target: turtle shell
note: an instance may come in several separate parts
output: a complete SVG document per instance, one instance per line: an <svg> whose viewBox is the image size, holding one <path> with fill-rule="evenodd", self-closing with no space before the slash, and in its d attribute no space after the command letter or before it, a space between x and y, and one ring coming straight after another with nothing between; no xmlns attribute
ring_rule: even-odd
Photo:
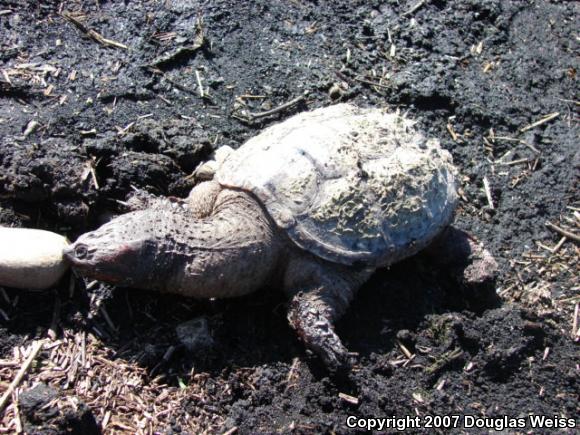
<svg viewBox="0 0 580 435"><path fill-rule="evenodd" d="M374 108L365 109L346 104L340 104L299 114L281 123L271 126L229 155L217 169L216 179L222 186L249 191L260 200L278 226L300 247L326 260L348 265L358 264L378 267L388 265L417 252L428 244L451 220L456 204L455 171L450 154L441 148L437 140L428 140L413 128L414 123L401 115Z"/></svg>

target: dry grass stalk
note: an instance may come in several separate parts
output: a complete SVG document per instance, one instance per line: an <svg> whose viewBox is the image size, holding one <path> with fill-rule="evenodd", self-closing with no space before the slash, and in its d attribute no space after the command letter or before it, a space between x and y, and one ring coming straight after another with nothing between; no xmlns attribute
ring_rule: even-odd
<svg viewBox="0 0 580 435"><path fill-rule="evenodd" d="M2 412L7 404L9 399L12 395L15 390L20 384L26 374L30 368L33 362L42 348L44 340L34 341L30 348L28 356L22 365L12 381L9 386L0 398L0 412Z"/></svg>
<svg viewBox="0 0 580 435"><path fill-rule="evenodd" d="M164 384L159 377L152 380L148 371L135 362L113 357L114 350L103 345L101 341L89 333L64 329L62 338L53 342L38 341L34 343L25 361L16 374L18 363L7 361L0 365L0 383L13 378L11 386L5 393L5 405L17 387L24 388L40 382L47 383L63 393L54 405L61 409L72 407L70 401L82 401L92 410L104 433L127 434L151 434L164 431L175 423L193 433L218 430L223 424L223 418L211 410L204 410L204 404L211 402L205 386L207 376L200 374L193 376L184 388ZM14 406L0 418L0 432L15 433ZM30 373L30 367L42 347L47 356L35 371ZM195 401L196 411L195 418L187 412L186 406ZM28 373L26 384L22 381Z"/></svg>

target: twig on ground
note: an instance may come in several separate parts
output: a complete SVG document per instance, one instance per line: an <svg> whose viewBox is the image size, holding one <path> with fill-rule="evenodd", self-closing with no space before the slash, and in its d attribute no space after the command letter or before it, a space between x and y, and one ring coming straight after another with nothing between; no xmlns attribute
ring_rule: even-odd
<svg viewBox="0 0 580 435"><path fill-rule="evenodd" d="M403 17L412 15L413 14L421 8L426 2L426 0L421 0L417 3L407 11L402 14Z"/></svg>
<svg viewBox="0 0 580 435"><path fill-rule="evenodd" d="M354 77L353 80L370 85L371 86L375 86L380 88L389 89L389 86L376 82L362 78L356 77Z"/></svg>
<svg viewBox="0 0 580 435"><path fill-rule="evenodd" d="M504 141L508 141L517 142L527 147L531 150L537 154L541 154L541 151L531 144L530 144L525 141L520 139L502 136L497 136L493 138L494 141L499 140Z"/></svg>
<svg viewBox="0 0 580 435"><path fill-rule="evenodd" d="M15 425L15 429L17 434L23 433L22 422L20 415L20 411L18 402L19 400L18 395L16 391L14 391L13 394L12 404L13 408L14 419Z"/></svg>
<svg viewBox="0 0 580 435"><path fill-rule="evenodd" d="M545 116L539 120L519 129L520 132L524 132L543 124L550 121L554 119L560 115L560 112L555 112Z"/></svg>
<svg viewBox="0 0 580 435"><path fill-rule="evenodd" d="M492 196L491 191L490 185L488 179L484 175L483 180L484 189L487 199L490 209L495 209Z"/></svg>
<svg viewBox="0 0 580 435"><path fill-rule="evenodd" d="M195 70L196 80L198 85L198 89L200 97L203 98L205 97L205 93L204 92L202 83L201 78L201 76L198 69Z"/></svg>
<svg viewBox="0 0 580 435"><path fill-rule="evenodd" d="M63 12L62 16L77 27L79 30L95 41L102 45L111 47L124 49L128 49L128 46L119 42L106 38L94 30L88 27L77 19L67 12Z"/></svg>
<svg viewBox="0 0 580 435"><path fill-rule="evenodd" d="M456 142L457 141L459 137L457 133L455 131L451 123L449 122L448 122L446 127L453 140L454 141Z"/></svg>
<svg viewBox="0 0 580 435"><path fill-rule="evenodd" d="M565 237L573 240L576 242L580 243L580 235L574 233L570 231L566 230L551 222L547 221L545 224L548 228L556 232Z"/></svg>
<svg viewBox="0 0 580 435"><path fill-rule="evenodd" d="M244 94L237 97L236 96L236 101L241 102L239 103L245 104L245 99L263 99L267 97L266 95L258 95L248 94Z"/></svg>
<svg viewBox="0 0 580 435"><path fill-rule="evenodd" d="M551 349L549 348L551 347L545 347L542 358L542 360L546 360L548 357Z"/></svg>
<svg viewBox="0 0 580 435"><path fill-rule="evenodd" d="M302 95L275 108L266 111L254 113L246 111L241 112L242 116L239 116L234 114L233 117L242 121L246 122L251 123L261 118L268 117L281 112L303 101L306 98Z"/></svg>
<svg viewBox="0 0 580 435"><path fill-rule="evenodd" d="M576 339L578 331L578 322L580 307L580 303L576 302L574 311L573 315L572 330L572 334L571 334L573 339Z"/></svg>
<svg viewBox="0 0 580 435"><path fill-rule="evenodd" d="M90 165L89 169L92 181L94 186L96 190L99 190L99 184L98 182L95 168L98 164L100 160L96 160L96 157L93 156L90 161Z"/></svg>
<svg viewBox="0 0 580 435"><path fill-rule="evenodd" d="M24 132L23 131L22 139L26 139L27 138L33 133L37 130L40 124L36 121L35 120L31 120L27 125Z"/></svg>
<svg viewBox="0 0 580 435"><path fill-rule="evenodd" d="M149 66L145 66L146 69L151 72L159 75L168 82L176 88L180 90L188 93L192 95L199 95L195 90L188 87L174 80L161 70L157 68ZM208 97L205 94L204 97Z"/></svg>
<svg viewBox="0 0 580 435"><path fill-rule="evenodd" d="M409 351L407 347L402 344L399 340L396 340L396 343L405 357L409 359L413 357L413 354Z"/></svg>
<svg viewBox="0 0 580 435"><path fill-rule="evenodd" d="M42 349L44 343L43 339L33 342L33 343L29 354L16 375L14 379L3 394L0 399L0 412L2 412L7 404L9 399L12 395L12 394L19 385L35 359L41 349Z"/></svg>
<svg viewBox="0 0 580 435"><path fill-rule="evenodd" d="M338 397L344 401L353 405L357 405L359 404L359 400L358 398L348 394L341 392L339 392Z"/></svg>
<svg viewBox="0 0 580 435"><path fill-rule="evenodd" d="M558 252L563 245L567 239L567 237L563 236L562 237L558 243L552 248L551 247L551 252L555 254L556 253Z"/></svg>
<svg viewBox="0 0 580 435"><path fill-rule="evenodd" d="M550 253L554 254L559 251L562 246L568 239L566 236L562 236L562 237L558 243L552 247L547 246L542 243L538 242L536 242L540 248L545 249L545 250L550 252Z"/></svg>
<svg viewBox="0 0 580 435"><path fill-rule="evenodd" d="M557 98L557 100L570 103L577 105L580 105L580 101L576 100L567 99Z"/></svg>
<svg viewBox="0 0 580 435"><path fill-rule="evenodd" d="M385 89L389 89L390 87L381 83L372 81L362 77L351 77L347 75L343 71L335 70L336 75L342 80L347 83L351 83L356 82L362 83L379 88ZM380 92L376 88L375 91Z"/></svg>
<svg viewBox="0 0 580 435"><path fill-rule="evenodd" d="M523 159L519 159L506 162L495 162L497 163L504 166L511 166L526 163L530 162L530 159L526 158L521 158Z"/></svg>
<svg viewBox="0 0 580 435"><path fill-rule="evenodd" d="M286 383L285 392L289 390L290 388L295 386L294 382L296 379L298 371L298 368L300 361L298 358L294 358L288 374L286 379Z"/></svg>

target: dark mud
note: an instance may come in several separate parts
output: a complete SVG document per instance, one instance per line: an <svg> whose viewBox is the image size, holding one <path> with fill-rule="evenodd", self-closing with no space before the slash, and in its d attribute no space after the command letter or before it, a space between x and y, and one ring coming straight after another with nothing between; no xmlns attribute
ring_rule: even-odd
<svg viewBox="0 0 580 435"><path fill-rule="evenodd" d="M496 297L488 291L477 295L458 288L420 256L376 274L362 290L338 328L347 347L360 355L351 379L331 379L316 360L305 354L286 324L284 300L273 288L236 301L197 302L120 288L102 302L104 310L90 310L90 295L78 288L71 294L68 281L44 295L6 289L0 300L1 354L9 360L15 348L55 330L59 338L94 333L98 348L107 350L111 363L143 367L146 383L162 383L176 406L140 430L172 433L223 432L236 426L239 432L347 433L347 415L366 417L447 414L523 417L530 413L576 417L578 413L578 344L571 337L573 308L578 301L578 246L568 239L554 254L537 243L553 248L561 238L545 226L546 221L577 230L578 184L578 49L579 7L576 2L522 1L254 1L26 2L0 1L0 224L50 229L73 238L123 210L120 203L135 187L160 195L184 196L194 181L187 175L219 145L238 146L265 127L298 111L345 101L406 111L451 151L462 176L461 203L456 225L474 232L497 257L501 268ZM93 417L109 431L126 431L142 416L114 406L129 398L118 396L104 405L79 397L80 405L70 419L60 412L22 415L30 433L87 432ZM187 351L176 336L174 327L198 315L207 319L213 345L195 352ZM130 48L102 46L63 16L67 14L104 37ZM269 110L304 94L302 103L269 117L247 122L248 114ZM52 380L50 394L77 398L78 390L74 383ZM525 127L555 113L551 120L530 128ZM491 199L484 193L484 178L489 182Z"/></svg>

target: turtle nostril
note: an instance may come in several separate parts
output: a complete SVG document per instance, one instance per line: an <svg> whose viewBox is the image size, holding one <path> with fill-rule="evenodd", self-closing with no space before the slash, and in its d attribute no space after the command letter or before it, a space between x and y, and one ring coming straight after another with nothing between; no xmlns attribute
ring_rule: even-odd
<svg viewBox="0 0 580 435"><path fill-rule="evenodd" d="M75 257L79 259L83 259L87 257L88 251L87 246L83 244L78 244L74 249L74 253Z"/></svg>

